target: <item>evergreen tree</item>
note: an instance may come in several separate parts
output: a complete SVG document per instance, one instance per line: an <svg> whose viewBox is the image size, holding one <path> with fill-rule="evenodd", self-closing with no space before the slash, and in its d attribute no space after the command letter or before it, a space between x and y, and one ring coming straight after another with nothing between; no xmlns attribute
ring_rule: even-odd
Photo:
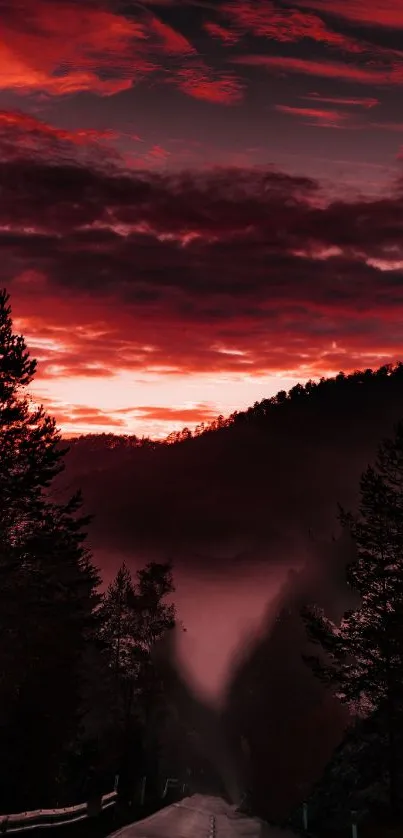
<svg viewBox="0 0 403 838"><path fill-rule="evenodd" d="M177 621L175 604L165 601L175 591L171 564L151 562L137 573L137 582L132 600L134 627L136 641L132 655L133 665L137 673L135 693L134 697L139 708L141 722L144 732L143 737L147 773L149 786L158 793L159 771L165 723L169 711L163 680L157 668L152 654L157 642L161 640L175 626Z"/></svg>
<svg viewBox="0 0 403 838"><path fill-rule="evenodd" d="M152 562L138 572L135 581L124 563L104 595L100 610L101 626L100 635L105 646L110 669L113 673L115 685L115 714L116 734L121 743L120 770L120 790L123 796L131 794L136 780L146 771L150 786L150 774L156 771L157 752L161 717L164 713L162 684L154 665L152 651L157 641L175 625L175 606L166 602L166 597L174 591L171 564Z"/></svg>
<svg viewBox="0 0 403 838"><path fill-rule="evenodd" d="M170 563L160 563L152 562L137 572L137 583L129 594L129 602L134 623L134 634L136 642L135 654L149 661L151 651L155 644L165 633L176 625L176 609L174 603L166 603L166 597L173 593L175 589L173 580L172 567Z"/></svg>
<svg viewBox="0 0 403 838"><path fill-rule="evenodd" d="M80 516L81 498L79 492L65 504L51 503L49 491L53 479L63 468L63 457L68 449L62 447L54 419L48 417L42 407L34 410L26 391L36 372L36 362L31 360L23 337L13 333L9 295L1 290L0 295L0 751L2 755L0 767L0 806L27 809L51 803L60 795L65 754L76 732L79 719L80 691L79 670L86 644L95 630L95 613L98 602L97 589L99 578L85 546L83 528L90 522L88 517Z"/></svg>
<svg viewBox="0 0 403 838"><path fill-rule="evenodd" d="M350 706L354 713L365 716L375 712L382 715L387 743L387 767L390 806L393 813L399 809L399 784L401 772L398 756L402 741L403 681L403 422L397 425L395 437L380 444L375 467L369 466L360 479L360 510L356 516L340 509L340 520L349 530L356 546L357 557L347 568L347 583L360 595L360 605L357 609L346 612L339 626L331 622L316 608L306 608L303 613L310 639L321 646L322 654L305 658L318 676L335 689L339 698Z"/></svg>
<svg viewBox="0 0 403 838"><path fill-rule="evenodd" d="M103 598L100 610L101 630L101 636L107 648L110 665L114 672L117 683L120 675L128 675L130 666L130 649L133 644L132 613L129 603L130 595L134 594L132 577L125 563L119 569L115 578L110 584Z"/></svg>

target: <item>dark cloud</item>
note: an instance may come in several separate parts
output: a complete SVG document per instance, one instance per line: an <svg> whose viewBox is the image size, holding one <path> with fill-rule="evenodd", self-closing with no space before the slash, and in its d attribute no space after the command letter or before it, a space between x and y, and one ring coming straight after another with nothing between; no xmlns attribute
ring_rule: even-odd
<svg viewBox="0 0 403 838"><path fill-rule="evenodd" d="M109 318L108 336L109 370L120 364L132 369L147 366L194 370L280 370L288 355L288 368L303 368L305 357L312 375L317 370L360 366L360 352L375 360L392 360L401 353L399 320L403 297L401 276L402 244L402 192L398 181L386 197L335 201L318 182L271 169L216 168L210 171L167 173L145 171L129 172L107 159L92 165L32 154L25 148L19 159L0 162L2 279L33 306L39 280L50 304L55 293L67 301L73 292L77 302L90 294L103 308L104 318L111 300L128 308ZM94 362L105 363L104 341L96 337L83 343L80 336L68 335L65 350L59 349L58 366L68 376L86 369L82 352ZM121 335L124 322L126 331L135 327L138 340L130 343ZM44 376L54 365L53 359L42 358ZM152 345L152 352L141 347Z"/></svg>

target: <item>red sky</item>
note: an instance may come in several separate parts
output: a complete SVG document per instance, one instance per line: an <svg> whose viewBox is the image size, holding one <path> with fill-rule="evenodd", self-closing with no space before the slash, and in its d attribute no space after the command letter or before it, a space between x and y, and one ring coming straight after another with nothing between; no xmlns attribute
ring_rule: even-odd
<svg viewBox="0 0 403 838"><path fill-rule="evenodd" d="M14 317L40 364L33 394L49 408L64 432L110 431L157 436L225 414L312 377L390 362L402 357L402 284L403 10L401 0L272 0L174 0L133 2L129 0L68 0L56 3L39 0L0 0L2 39L0 45L0 282L10 290Z"/></svg>

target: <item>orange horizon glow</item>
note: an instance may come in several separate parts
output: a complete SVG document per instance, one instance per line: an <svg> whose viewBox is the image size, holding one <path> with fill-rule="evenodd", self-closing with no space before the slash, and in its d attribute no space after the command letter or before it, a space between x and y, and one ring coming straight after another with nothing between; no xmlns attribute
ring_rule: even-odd
<svg viewBox="0 0 403 838"><path fill-rule="evenodd" d="M297 384L305 385L310 380L317 382L322 378L334 377L341 371L348 375L358 369L377 368L384 364L395 363L398 359L381 352L357 354L354 362L342 367L332 365L332 351L328 352L330 365L320 369L314 364L306 364L305 368L247 375L233 372L201 373L154 373L148 369L132 371L115 369L111 375L101 375L94 366L94 374L89 377L83 375L58 377L63 368L57 364L57 348L52 344L52 363L46 376L41 378L41 367L49 357L42 355L36 340L28 341L32 357L39 359L37 375L29 390L35 404L43 404L47 412L56 419L57 425L64 437L72 438L84 434L109 433L142 437L159 440L165 439L169 434L188 428L193 431L202 424L208 425L220 416L227 418L236 411L246 410L256 402L275 396L280 391L288 391ZM42 341L42 354L47 341ZM66 351L62 357L66 364Z"/></svg>

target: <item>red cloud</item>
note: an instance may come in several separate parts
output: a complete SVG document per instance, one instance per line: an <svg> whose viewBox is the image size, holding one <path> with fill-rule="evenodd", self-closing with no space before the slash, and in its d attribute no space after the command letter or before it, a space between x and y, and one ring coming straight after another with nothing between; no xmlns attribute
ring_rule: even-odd
<svg viewBox="0 0 403 838"><path fill-rule="evenodd" d="M226 3L221 7L220 12L230 19L236 31L243 32L249 32L259 37L266 37L282 42L290 42L299 41L306 38L331 46L351 52L361 52L363 47L358 41L343 34L330 30L322 20L316 15L290 8L281 8L268 0L235 0L235 2Z"/></svg>
<svg viewBox="0 0 403 838"><path fill-rule="evenodd" d="M360 107L366 109L371 109L379 104L379 99L367 97L354 98L350 97L324 96L317 93L311 93L311 94L299 97L304 100L340 105L350 107Z"/></svg>
<svg viewBox="0 0 403 838"><path fill-rule="evenodd" d="M115 415L112 415L110 411L103 411L99 409L88 406L75 405L63 406L53 402L50 399L46 400L40 400L47 405L47 409L49 409L56 420L58 425L72 425L77 426L81 425L86 426L90 425L112 427L120 429L125 428L125 421Z"/></svg>
<svg viewBox="0 0 403 838"><path fill-rule="evenodd" d="M276 105L275 108L277 111L296 116L307 118L314 121L314 123L322 127L331 127L338 128L343 127L343 123L345 123L349 116L348 114L334 110L322 110L310 108L302 108L283 105Z"/></svg>
<svg viewBox="0 0 403 838"><path fill-rule="evenodd" d="M135 373L167 377L181 373L232 373L246 377L275 371L302 377L396 359L403 351L400 333L403 299L399 261L403 263L402 196L398 189L381 200L330 201L312 180L269 170L218 169L208 172L164 174L142 171L135 173L57 163L27 154L26 159L0 165L1 284L9 287L19 319L18 329L26 334L32 353L40 359L39 381L52 383L91 379L95 393L108 376L126 376L122 389Z"/></svg>
<svg viewBox="0 0 403 838"><path fill-rule="evenodd" d="M126 409L122 412L126 413L130 412L141 418L156 421L178 421L184 424L206 423L211 422L218 412L213 407L203 404L199 404L192 407L177 407L179 408L160 406L140 406L133 409Z"/></svg>
<svg viewBox="0 0 403 838"><path fill-rule="evenodd" d="M322 11L327 14L340 17L362 24L385 27L392 29L397 28L403 28L403 6L401 0L387 0L381 3L377 0L333 0L330 6L327 0L297 0L299 6L303 6L316 9Z"/></svg>
<svg viewBox="0 0 403 838"><path fill-rule="evenodd" d="M51 0L25 0L25 16L19 8L8 8L2 19L2 39L0 45L0 89L8 89L23 93L37 93L60 96L87 91L107 96L129 88L138 81L154 73L164 81L168 70L170 81L188 95L228 104L239 100L241 86L227 74L219 75L204 64L187 38L140 5L136 9L137 20L99 7L89 0L84 0L80 4L67 0L58 3L56 15ZM166 67L166 60L173 61L172 67Z"/></svg>
<svg viewBox="0 0 403 838"><path fill-rule="evenodd" d="M151 29L161 38L165 51L172 54L181 55L195 54L196 50L184 36L165 23L154 17L151 22Z"/></svg>
<svg viewBox="0 0 403 838"><path fill-rule="evenodd" d="M86 145L93 142L116 140L120 136L119 133L111 129L98 130L96 129L83 129L69 130L63 129L53 126L34 116L20 111L0 111L0 131L13 130L17 129L19 134L19 142L23 142L31 135L39 135L41 143L47 136L53 140L71 143L75 145Z"/></svg>
<svg viewBox="0 0 403 838"><path fill-rule="evenodd" d="M149 157L155 158L161 160L165 160L170 156L170 152L158 145L153 145L148 153Z"/></svg>
<svg viewBox="0 0 403 838"><path fill-rule="evenodd" d="M120 136L117 132L110 130L81 129L73 130L68 130L53 126L29 114L18 111L0 111L0 161L14 161L29 155L49 161L72 160L81 161L84 165L90 161L94 164L98 162L102 164L113 161L119 161L120 157L113 144ZM138 139L132 135L131 139Z"/></svg>
<svg viewBox="0 0 403 838"><path fill-rule="evenodd" d="M195 98L219 104L230 105L239 102L243 97L243 86L239 80L234 75L229 73L223 74L219 78L215 78L209 69L200 64L198 65L185 67L178 70L174 83L185 93Z"/></svg>
<svg viewBox="0 0 403 838"><path fill-rule="evenodd" d="M0 47L0 87L4 89L14 89L21 92L43 92L58 95L86 90L91 90L102 95L108 95L131 86L133 78L151 70L149 62L145 61L139 46L146 36L144 28L141 24L124 17L86 3L80 4L58 3L57 14L51 2L26 0L24 16L20 7L9 7L2 18L2 39ZM105 79L102 74L109 69L112 75Z"/></svg>
<svg viewBox="0 0 403 838"><path fill-rule="evenodd" d="M320 61L290 57L258 55L246 55L231 59L232 63L254 66L260 66L277 71L296 73L328 78L332 78L364 84L393 85L403 85L403 68L398 65L389 69L378 67L372 64L360 66L340 62Z"/></svg>
<svg viewBox="0 0 403 838"><path fill-rule="evenodd" d="M240 36L236 33L230 30L223 27L219 24L214 22L206 22L204 25L205 32L206 30L210 36L214 38L217 38L225 44L225 45L230 46L238 42Z"/></svg>
<svg viewBox="0 0 403 838"><path fill-rule="evenodd" d="M268 295L260 316L248 314L246 306L247 293L226 316L224 309L219 318L205 323L196 312L180 317L169 307L154 308L151 318L127 303L118 309L115 296L115 312L111 317L111 300L98 293L92 312L90 298L79 293L73 302L66 293L57 299L50 285L42 302L23 295L16 284L13 294L15 312L19 314L18 327L26 333L30 350L39 359L38 378L40 382L65 379L71 381L80 376L91 378L91 366L99 366L99 381L120 372L176 374L200 373L262 375L276 371L302 375L305 368L312 375L322 374L323 370L353 369L371 357L371 363L393 358L403 350L387 333L399 320L403 298L396 311L396 302L388 308L385 302L373 321L371 313L375 301L371 287L367 307L353 313L349 309L350 294L338 306L326 301L327 286L318 300L314 282L311 286L304 275L302 288L296 293L297 283L292 280L293 298L286 296L291 292L290 279L287 275L284 294L275 295L270 304ZM164 408L165 415L181 421L204 421L208 416L208 409L191 415L178 408L178 416ZM157 420L164 417L156 412L152 416L148 409L134 407L128 412ZM96 332L100 314L105 324L101 334ZM335 318L338 324L323 331L323 326ZM271 340L267 341L266 319L270 321ZM224 347L235 340L238 347L236 351ZM151 340L154 346L141 345L141 341ZM87 336L93 321L93 337ZM322 274L322 282L329 269L328 265ZM117 416L129 411L112 411ZM274 290L271 282L267 294ZM75 315L79 303L80 317ZM186 332L186 347L182 340ZM98 392L95 382L92 391Z"/></svg>

